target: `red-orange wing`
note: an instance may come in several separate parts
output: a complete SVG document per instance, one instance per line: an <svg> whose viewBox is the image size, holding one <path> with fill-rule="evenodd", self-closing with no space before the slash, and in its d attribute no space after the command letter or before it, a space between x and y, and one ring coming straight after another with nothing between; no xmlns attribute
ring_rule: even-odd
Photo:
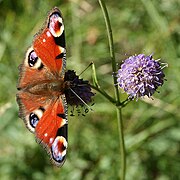
<svg viewBox="0 0 180 180"><path fill-rule="evenodd" d="M67 144L67 106L65 96L61 91L61 89L57 92L48 91L48 84L59 81L60 78L63 84L63 81L66 64L66 53L65 44L64 25L62 17L60 12L58 8L54 8L49 14L45 28L41 32L37 34L33 42L33 44L27 51L25 59L20 67L19 81L17 86L18 90L17 97L17 101L19 105L19 115L24 121L27 127L31 132L35 133L37 141L43 146L50 155L53 163L58 166L61 166L64 162L66 156Z"/></svg>

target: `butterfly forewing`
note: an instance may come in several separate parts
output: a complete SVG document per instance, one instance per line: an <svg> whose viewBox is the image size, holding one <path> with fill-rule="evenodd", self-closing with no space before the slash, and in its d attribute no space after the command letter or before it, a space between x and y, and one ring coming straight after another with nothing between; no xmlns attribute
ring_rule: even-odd
<svg viewBox="0 0 180 180"><path fill-rule="evenodd" d="M65 69L66 57L65 40L64 25L62 17L60 12L57 8L53 8L55 9L50 14L48 18L47 26L40 34L36 36L34 40L33 45L34 50L40 59L45 60L44 62L43 60L44 65L50 69L52 73L60 73L60 76L64 75ZM48 53L43 53L46 52Z"/></svg>
<svg viewBox="0 0 180 180"><path fill-rule="evenodd" d="M64 76L66 65L66 55L65 40L64 25L61 13L58 8L54 8L49 14L46 22L46 26L35 36L32 46L28 50L24 61L20 66L19 81L17 86L18 90L17 97L17 101L19 105L19 115L24 121L27 127L31 132L35 133L37 140L46 150L50 154L52 162L57 166L61 166L64 162L66 156L67 146L67 106L63 88L64 86Z"/></svg>

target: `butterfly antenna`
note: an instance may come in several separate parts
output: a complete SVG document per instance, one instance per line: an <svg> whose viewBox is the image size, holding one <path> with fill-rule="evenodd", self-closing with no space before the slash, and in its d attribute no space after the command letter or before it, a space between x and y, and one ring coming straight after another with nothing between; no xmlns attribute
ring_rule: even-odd
<svg viewBox="0 0 180 180"><path fill-rule="evenodd" d="M79 75L78 76L82 75L91 65L92 67L93 62L91 62Z"/></svg>
<svg viewBox="0 0 180 180"><path fill-rule="evenodd" d="M75 91L70 88L69 88L72 92L73 93L77 96L82 103L86 105L89 110L93 111L93 109L80 97Z"/></svg>

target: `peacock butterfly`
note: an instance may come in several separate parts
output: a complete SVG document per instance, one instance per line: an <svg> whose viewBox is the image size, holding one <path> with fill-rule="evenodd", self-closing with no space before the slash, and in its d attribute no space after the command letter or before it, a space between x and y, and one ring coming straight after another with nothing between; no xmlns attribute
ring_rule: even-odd
<svg viewBox="0 0 180 180"><path fill-rule="evenodd" d="M66 55L65 38L64 25L62 15L59 9L56 7L49 12L44 28L37 34L35 36L31 47L27 50L25 58L23 62L19 67L19 80L17 86L18 91L16 96L19 107L19 117L24 120L25 125L31 132L35 134L37 142L42 145L50 156L51 162L57 166L62 166L65 161L68 143L67 140L67 129L68 125L67 116L67 108L68 104L73 106L83 106L83 102L86 103L90 102L93 95L88 81L85 81L77 76L73 70L66 71ZM74 95L78 93L78 96Z"/></svg>

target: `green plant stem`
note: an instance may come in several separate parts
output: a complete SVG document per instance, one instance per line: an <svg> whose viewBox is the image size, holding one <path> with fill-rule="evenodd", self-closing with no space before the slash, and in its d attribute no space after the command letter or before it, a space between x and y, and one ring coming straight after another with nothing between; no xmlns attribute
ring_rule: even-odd
<svg viewBox="0 0 180 180"><path fill-rule="evenodd" d="M109 45L110 51L110 55L112 64L112 68L113 72L116 72L117 71L115 57L114 49L113 40L112 31L110 21L108 14L107 9L103 0L99 0L99 3L101 7L105 21L107 30ZM115 97L118 103L120 102L120 100L118 88L117 86L114 86L115 93ZM117 77L113 75L113 79L114 85L117 84Z"/></svg>
<svg viewBox="0 0 180 180"><path fill-rule="evenodd" d="M121 108L117 108L117 119L119 120L118 123L118 129L119 133L120 145L121 161L121 175L120 173L121 180L125 180L126 168L126 152L125 148L124 135L123 130L122 115Z"/></svg>
<svg viewBox="0 0 180 180"><path fill-rule="evenodd" d="M92 88L97 91L107 99L114 105L116 105L116 101L104 91L98 87L96 86L91 85L91 89Z"/></svg>
<svg viewBox="0 0 180 180"><path fill-rule="evenodd" d="M97 79L95 65L92 61L91 65L93 74L92 73L93 83L95 85L91 85L91 87L97 91L106 98L114 105L116 105L116 100L110 96L102 89L101 89Z"/></svg>
<svg viewBox="0 0 180 180"><path fill-rule="evenodd" d="M114 89L115 93L115 97L117 104L116 103L117 113L118 128L119 134L120 147L121 163L121 167L120 176L121 180L125 180L126 168L126 158L125 145L124 141L123 124L123 120L122 118L121 107L118 105L122 103L120 103L120 97L119 95L118 86L114 86ZM110 21L108 14L107 9L103 0L99 0L99 3L101 7L105 21L107 30L109 44L112 67L113 72L115 72L117 71L115 58L114 47L112 32ZM114 85L117 83L117 77L115 76L113 76L113 79ZM118 107L119 106L119 109Z"/></svg>
<svg viewBox="0 0 180 180"><path fill-rule="evenodd" d="M107 99L114 105L119 108L120 108L124 107L128 104L129 100L128 98L122 102L119 102L119 103L113 98L109 95L102 89L101 88L98 82L97 76L96 73L95 65L92 61L89 66L93 67L92 68L92 71L93 85L91 85L91 89L92 88L97 91Z"/></svg>

